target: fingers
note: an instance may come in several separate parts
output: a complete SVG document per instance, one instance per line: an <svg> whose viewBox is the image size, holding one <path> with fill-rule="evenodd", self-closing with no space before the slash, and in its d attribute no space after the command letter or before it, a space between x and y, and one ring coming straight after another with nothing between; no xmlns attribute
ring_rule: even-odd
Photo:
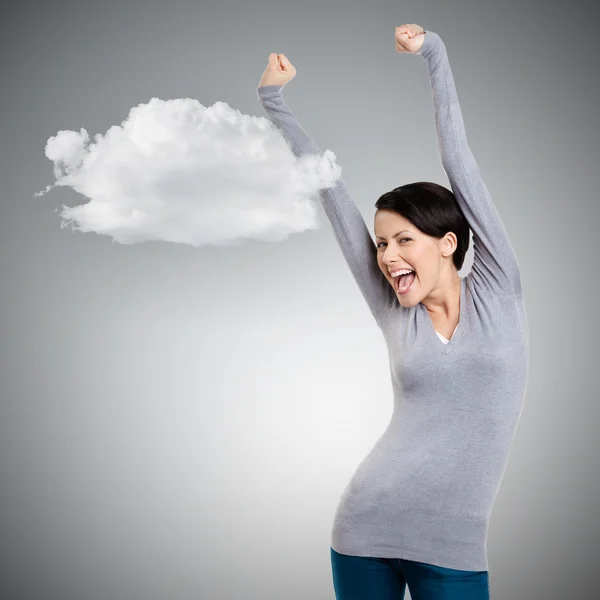
<svg viewBox="0 0 600 600"><path fill-rule="evenodd" d="M281 67L285 72L289 72L289 73L293 74L297 73L295 68L291 62L287 57L285 54L278 54L281 66Z"/></svg>
<svg viewBox="0 0 600 600"><path fill-rule="evenodd" d="M420 34L425 33L422 27L416 24L403 24L403 25L396 27L396 36L403 34L406 35L410 39Z"/></svg>

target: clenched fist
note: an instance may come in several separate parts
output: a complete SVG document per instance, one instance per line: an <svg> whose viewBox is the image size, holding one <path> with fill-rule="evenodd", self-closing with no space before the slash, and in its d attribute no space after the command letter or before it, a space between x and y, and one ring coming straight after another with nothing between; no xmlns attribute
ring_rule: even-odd
<svg viewBox="0 0 600 600"><path fill-rule="evenodd" d="M415 53L420 49L424 41L426 33L422 27L416 24L404 24L395 28L396 51L400 53L405 52Z"/></svg>
<svg viewBox="0 0 600 600"><path fill-rule="evenodd" d="M294 67L284 54L271 53L268 58L268 65L263 73L260 81L258 87L262 87L268 85L285 85L294 78L296 74L296 70Z"/></svg>

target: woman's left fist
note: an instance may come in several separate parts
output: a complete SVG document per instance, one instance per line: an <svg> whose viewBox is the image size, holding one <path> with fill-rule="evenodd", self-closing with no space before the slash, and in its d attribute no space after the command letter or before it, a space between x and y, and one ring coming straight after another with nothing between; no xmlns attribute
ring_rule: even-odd
<svg viewBox="0 0 600 600"><path fill-rule="evenodd" d="M396 51L400 53L405 52L415 53L420 49L424 41L426 33L422 27L416 24L404 24L395 28Z"/></svg>

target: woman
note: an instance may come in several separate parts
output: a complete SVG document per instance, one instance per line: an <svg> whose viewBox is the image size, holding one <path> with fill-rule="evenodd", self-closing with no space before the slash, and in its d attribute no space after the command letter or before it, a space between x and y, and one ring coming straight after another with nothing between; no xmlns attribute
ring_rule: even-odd
<svg viewBox="0 0 600 600"><path fill-rule="evenodd" d="M527 381L529 332L519 267L511 243L469 148L447 52L440 36L413 23L396 27L396 50L420 55L428 64L441 162L453 190L428 182L408 184L384 194L375 204L375 244L342 179L334 187L321 190L321 200L349 268L388 346L395 407L388 427L359 466L342 495L333 524L330 549L335 592L338 600L379 600L404 597L407 584L413 600L488 600L487 532L493 503L498 491L522 408ZM257 90L261 103L276 126L284 133L296 155L321 153L284 102L281 88L297 74L286 55L272 53ZM474 260L471 272L464 278L458 276L473 230Z"/></svg>

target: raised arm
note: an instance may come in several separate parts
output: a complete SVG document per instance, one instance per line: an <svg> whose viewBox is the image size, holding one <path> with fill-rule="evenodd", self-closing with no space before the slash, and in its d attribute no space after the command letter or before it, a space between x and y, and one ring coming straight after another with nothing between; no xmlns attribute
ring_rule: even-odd
<svg viewBox="0 0 600 600"><path fill-rule="evenodd" d="M453 77L445 45L438 34L428 30L421 47L416 53L423 57L428 67L433 98L436 129L442 165L458 203L473 232L474 260L472 270L472 277L474 284L482 294L522 296L520 271L515 253L508 235L490 194L481 176L478 165L468 145L464 124Z"/></svg>
<svg viewBox="0 0 600 600"><path fill-rule="evenodd" d="M320 189L320 196L323 208L332 226L336 239L353 276L375 319L379 324L379 316L396 301L394 290L379 268L377 260L377 249L361 214L353 201L344 181L340 177L334 187ZM272 122L283 133L295 155L318 154L323 153L313 140L309 137L283 99L282 85L266 85L257 88L258 97Z"/></svg>

